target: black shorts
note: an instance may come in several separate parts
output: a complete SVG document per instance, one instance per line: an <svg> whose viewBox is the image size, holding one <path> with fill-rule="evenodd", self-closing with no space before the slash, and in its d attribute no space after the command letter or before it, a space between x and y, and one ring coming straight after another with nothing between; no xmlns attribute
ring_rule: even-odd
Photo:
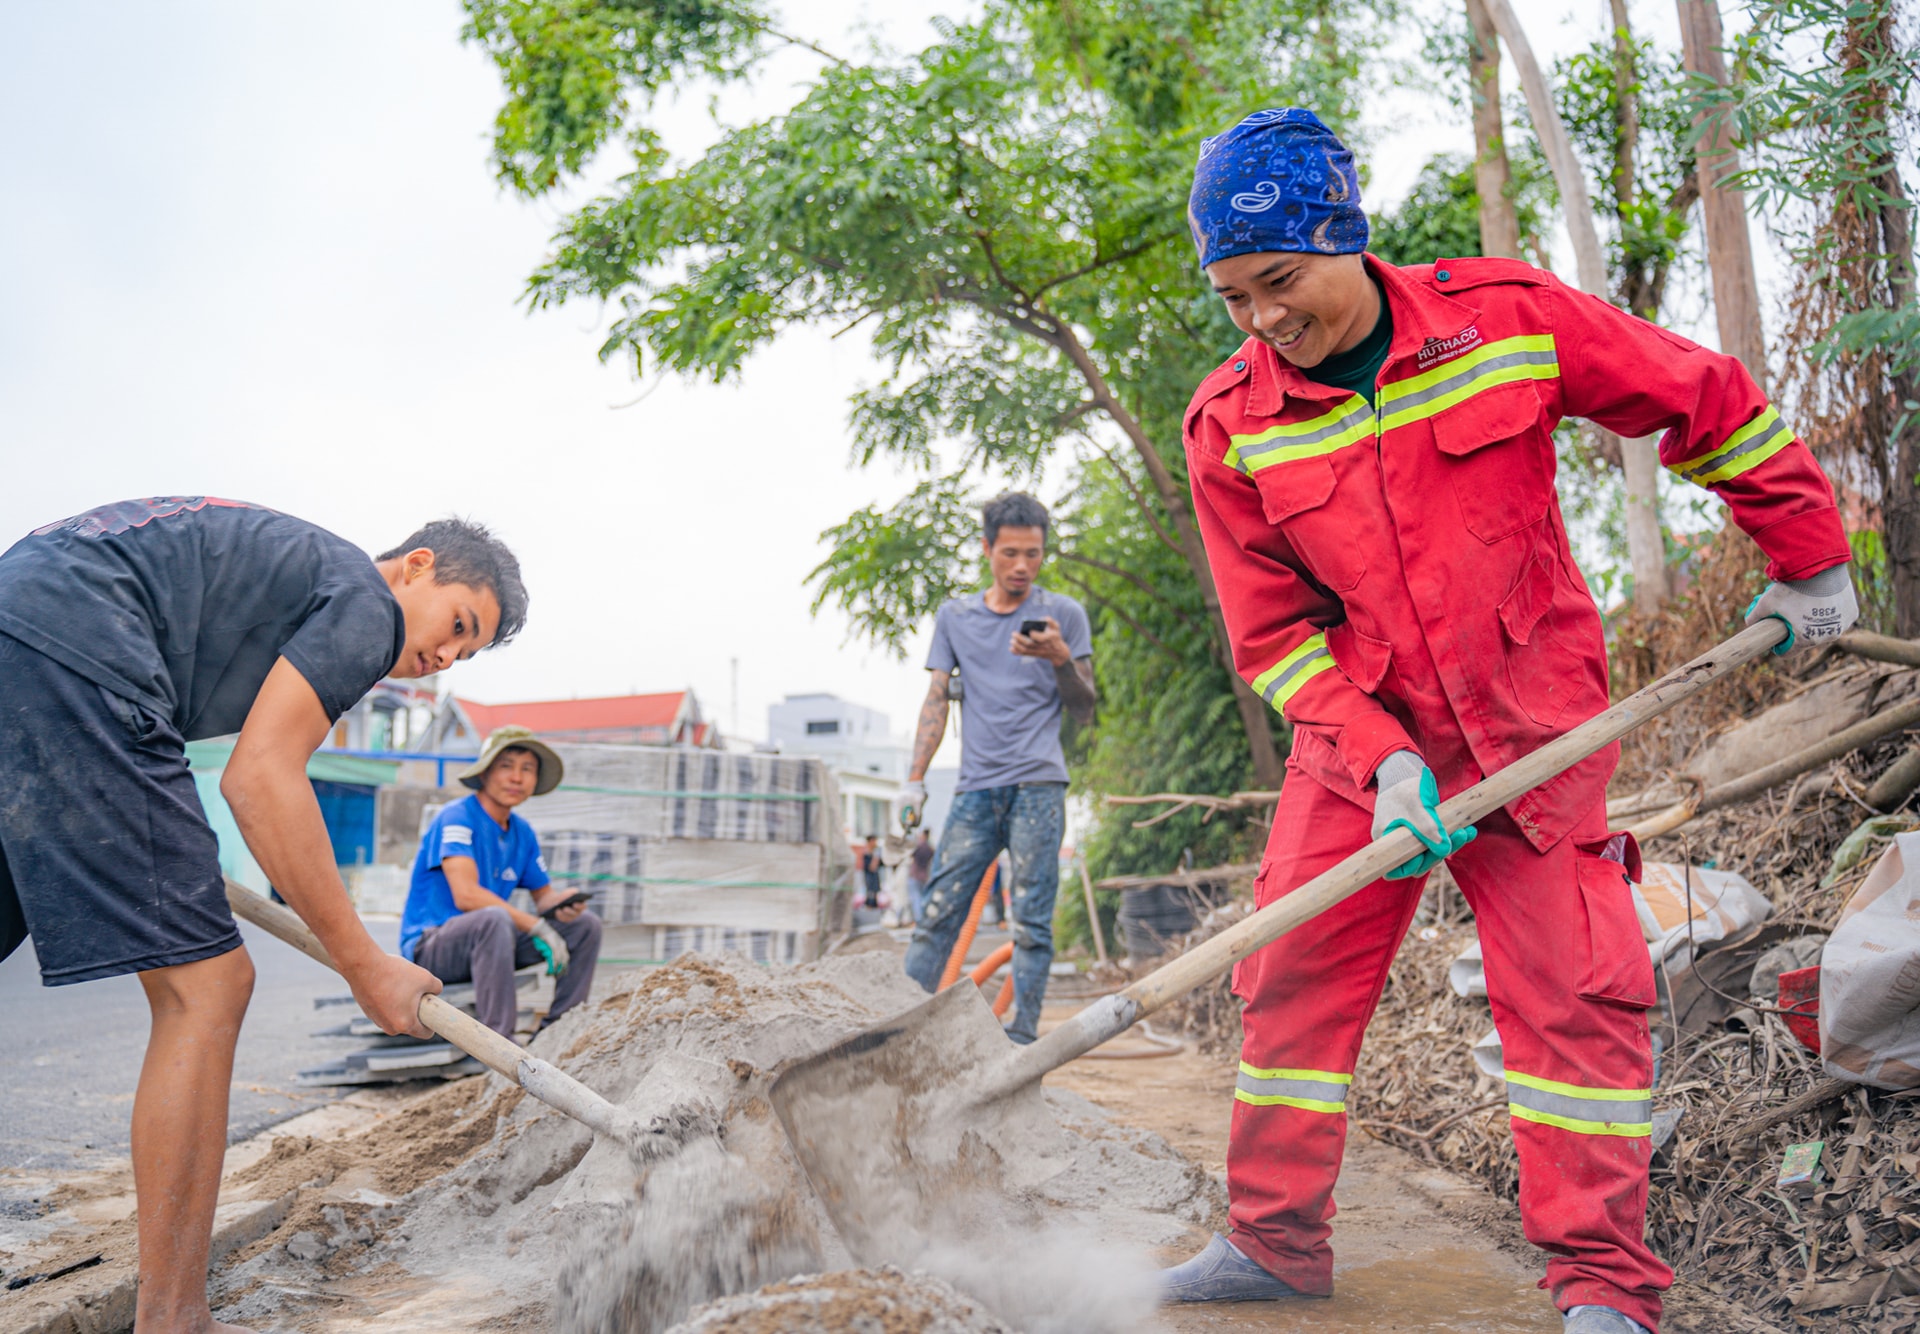
<svg viewBox="0 0 1920 1334"><path fill-rule="evenodd" d="M225 897L216 837L206 820L179 736L168 719L103 688L10 637L0 635L0 881L0 959L8 956L31 934L44 984L62 985L198 961L231 951L242 943Z"/></svg>

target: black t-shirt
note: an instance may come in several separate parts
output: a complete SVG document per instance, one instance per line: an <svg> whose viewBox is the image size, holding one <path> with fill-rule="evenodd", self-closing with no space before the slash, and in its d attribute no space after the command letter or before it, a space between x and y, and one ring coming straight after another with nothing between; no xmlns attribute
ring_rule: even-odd
<svg viewBox="0 0 1920 1334"><path fill-rule="evenodd" d="M1301 373L1312 381L1360 393L1371 406L1375 402L1377 381L1392 339L1393 325L1386 295L1378 280L1373 281L1379 296L1380 311L1374 328L1362 341L1347 351L1330 355L1314 367L1301 369Z"/></svg>
<svg viewBox="0 0 1920 1334"><path fill-rule="evenodd" d="M188 740L238 732L276 659L285 656L314 689L330 720L336 720L392 669L405 645L404 618L384 579L365 552L315 525L265 508L206 496L126 500L39 529L0 555L0 629L106 689L151 707Z"/></svg>

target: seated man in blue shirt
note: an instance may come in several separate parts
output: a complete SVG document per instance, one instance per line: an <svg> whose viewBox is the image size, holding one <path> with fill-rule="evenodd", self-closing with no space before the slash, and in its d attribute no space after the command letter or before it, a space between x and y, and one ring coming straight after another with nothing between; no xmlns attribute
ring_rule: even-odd
<svg viewBox="0 0 1920 1334"><path fill-rule="evenodd" d="M447 983L473 981L478 1019L497 1032L511 1037L518 1011L514 970L544 960L557 983L544 1028L588 996L601 944L602 920L580 902L553 910L571 894L551 886L534 830L512 810L530 797L550 792L562 780L559 756L524 727L508 726L489 734L481 756L458 780L476 793L441 810L426 833L415 862L400 935L400 953ZM530 890L540 917L513 907L506 901L516 889Z"/></svg>

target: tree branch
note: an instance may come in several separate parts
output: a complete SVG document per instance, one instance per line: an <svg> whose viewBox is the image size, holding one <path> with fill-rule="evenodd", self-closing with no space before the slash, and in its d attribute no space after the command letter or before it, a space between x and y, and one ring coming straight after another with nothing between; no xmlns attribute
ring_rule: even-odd
<svg viewBox="0 0 1920 1334"><path fill-rule="evenodd" d="M1204 635L1204 627L1197 625L1178 607L1139 576L1131 571L1094 558L1062 550L1055 553L1055 558L1085 566L1123 580L1172 613L1191 630Z"/></svg>
<svg viewBox="0 0 1920 1334"><path fill-rule="evenodd" d="M1061 569L1057 576L1076 589L1091 603L1117 617L1146 642L1164 653L1175 662L1185 662L1184 657L1115 604L1100 597L1088 584Z"/></svg>
<svg viewBox="0 0 1920 1334"><path fill-rule="evenodd" d="M1183 232L1170 232L1104 257L1097 256L1090 262L1046 281L1034 290L1031 300L1037 302L1040 297L1053 288L1117 263L1123 263L1183 235Z"/></svg>
<svg viewBox="0 0 1920 1334"><path fill-rule="evenodd" d="M1091 433L1083 431L1082 435L1102 456L1109 464L1143 517L1160 541L1176 554L1185 556L1182 547L1153 514L1149 500L1140 490L1128 472Z"/></svg>

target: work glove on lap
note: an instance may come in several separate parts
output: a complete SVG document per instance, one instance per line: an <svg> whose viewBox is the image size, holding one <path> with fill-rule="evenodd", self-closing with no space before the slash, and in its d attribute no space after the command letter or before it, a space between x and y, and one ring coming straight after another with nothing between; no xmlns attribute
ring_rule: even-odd
<svg viewBox="0 0 1920 1334"><path fill-rule="evenodd" d="M920 825L927 798L927 790L924 782L910 780L903 785L901 797L900 818L903 828L910 831Z"/></svg>
<svg viewBox="0 0 1920 1334"><path fill-rule="evenodd" d="M532 942L546 960L548 974L557 978L565 972L570 963L570 953L565 941L550 922L541 920L531 934Z"/></svg>
<svg viewBox="0 0 1920 1334"><path fill-rule="evenodd" d="M1388 872L1386 879L1410 878L1426 874L1432 867L1474 839L1478 831L1472 826L1451 832L1445 829L1438 812L1439 799L1435 777L1418 755L1408 749L1394 752L1379 764L1375 777L1378 790L1371 834L1376 841L1397 826L1408 828L1428 850Z"/></svg>
<svg viewBox="0 0 1920 1334"><path fill-rule="evenodd" d="M1748 626L1770 616L1780 619L1789 627L1789 638L1773 650L1778 656L1803 643L1815 644L1836 637L1855 624L1859 611L1848 564L1843 563L1802 580L1773 582L1767 586L1748 608L1745 619Z"/></svg>

